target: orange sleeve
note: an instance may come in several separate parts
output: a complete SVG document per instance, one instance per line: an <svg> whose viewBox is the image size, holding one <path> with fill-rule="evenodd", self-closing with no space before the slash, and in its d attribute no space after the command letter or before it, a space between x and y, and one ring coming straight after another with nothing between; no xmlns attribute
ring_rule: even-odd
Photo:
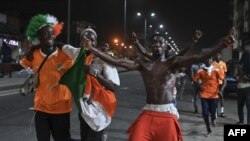
<svg viewBox="0 0 250 141"><path fill-rule="evenodd" d="M33 66L31 61L30 61L25 57L24 57L19 61L21 62L19 62L22 67L27 68L31 68L32 70Z"/></svg>
<svg viewBox="0 0 250 141"><path fill-rule="evenodd" d="M215 72L218 72L216 73L218 78L218 79L223 80L225 75L223 74L221 70Z"/></svg>

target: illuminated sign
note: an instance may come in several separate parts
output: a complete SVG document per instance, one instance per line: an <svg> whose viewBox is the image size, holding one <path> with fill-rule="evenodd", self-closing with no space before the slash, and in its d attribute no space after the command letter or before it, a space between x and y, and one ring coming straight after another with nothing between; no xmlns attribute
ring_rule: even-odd
<svg viewBox="0 0 250 141"><path fill-rule="evenodd" d="M5 39L3 40L6 44L14 46L18 46L19 45L18 41L14 40L9 40Z"/></svg>

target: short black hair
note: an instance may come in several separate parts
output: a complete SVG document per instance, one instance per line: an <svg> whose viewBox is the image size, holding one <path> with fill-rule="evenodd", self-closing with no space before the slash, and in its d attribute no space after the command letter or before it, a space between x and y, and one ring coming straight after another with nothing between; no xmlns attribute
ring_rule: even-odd
<svg viewBox="0 0 250 141"><path fill-rule="evenodd" d="M164 38L165 40L166 38L163 34L157 33L156 33L151 36L151 40L155 37L159 36Z"/></svg>

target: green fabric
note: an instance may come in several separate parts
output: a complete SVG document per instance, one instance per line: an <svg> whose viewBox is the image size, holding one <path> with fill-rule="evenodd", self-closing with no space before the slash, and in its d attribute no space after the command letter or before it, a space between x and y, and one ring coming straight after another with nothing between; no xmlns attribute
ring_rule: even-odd
<svg viewBox="0 0 250 141"><path fill-rule="evenodd" d="M81 48L80 52L76 60L75 61L74 65L62 76L59 82L61 84L63 84L67 86L71 92L71 94L72 94L79 112L83 112L82 111L80 104L80 98L82 98L84 91L86 79L86 71L84 68L84 66L86 58L86 53L84 49L85 48Z"/></svg>

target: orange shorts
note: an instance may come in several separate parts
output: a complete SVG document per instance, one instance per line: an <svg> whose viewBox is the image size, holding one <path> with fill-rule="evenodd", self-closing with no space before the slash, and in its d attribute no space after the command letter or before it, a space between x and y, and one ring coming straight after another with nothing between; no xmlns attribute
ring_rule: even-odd
<svg viewBox="0 0 250 141"><path fill-rule="evenodd" d="M164 112L159 112L144 110L136 120L129 128L128 130L129 136L129 141L183 141L183 138L180 126L177 119L174 115Z"/></svg>

